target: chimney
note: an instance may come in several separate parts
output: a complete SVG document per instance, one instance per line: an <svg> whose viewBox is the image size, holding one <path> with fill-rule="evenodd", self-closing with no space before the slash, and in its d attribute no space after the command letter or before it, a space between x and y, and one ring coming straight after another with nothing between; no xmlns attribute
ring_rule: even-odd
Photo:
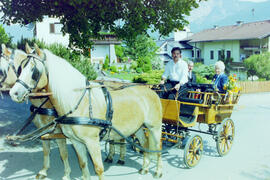
<svg viewBox="0 0 270 180"><path fill-rule="evenodd" d="M236 25L239 26L243 24L243 21L236 21Z"/></svg>

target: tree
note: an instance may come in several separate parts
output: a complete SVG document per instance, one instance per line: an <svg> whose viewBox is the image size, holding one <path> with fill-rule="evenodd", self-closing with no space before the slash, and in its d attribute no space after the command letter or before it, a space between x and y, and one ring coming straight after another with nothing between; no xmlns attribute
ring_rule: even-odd
<svg viewBox="0 0 270 180"><path fill-rule="evenodd" d="M151 62L154 58L155 60L156 52L158 49L154 40L149 37L145 34L141 34L143 35L138 35L136 39L135 40L130 42L126 42L127 47L125 52L127 56L129 56L132 60L136 60L137 62L137 68L140 68L143 72L147 72L151 70L152 69L152 65Z"/></svg>
<svg viewBox="0 0 270 180"><path fill-rule="evenodd" d="M0 25L0 44L5 44L9 46L11 45L11 38L7 35L9 34L6 34L5 30L1 24Z"/></svg>
<svg viewBox="0 0 270 180"><path fill-rule="evenodd" d="M145 33L150 27L154 31L158 31L162 35L167 35L175 29L181 30L188 22L185 18L187 17L192 9L198 7L199 0L128 0L130 1L122 0L46 0L0 0L1 7L0 8L4 14L2 17L2 21L7 24L16 23L24 24L25 25L30 23L40 21L46 16L59 18L61 23L63 24L62 32L70 34L70 46L85 49L91 48L92 42L88 39L93 38L102 38L101 31L104 30L115 33L118 38L131 41L140 34Z"/></svg>
<svg viewBox="0 0 270 180"><path fill-rule="evenodd" d="M266 52L268 53L265 53L257 55L253 55L246 59L245 59L244 63L248 71L249 72L247 72L249 76L253 76L256 75L261 78L265 78L268 80L270 80L270 52Z"/></svg>

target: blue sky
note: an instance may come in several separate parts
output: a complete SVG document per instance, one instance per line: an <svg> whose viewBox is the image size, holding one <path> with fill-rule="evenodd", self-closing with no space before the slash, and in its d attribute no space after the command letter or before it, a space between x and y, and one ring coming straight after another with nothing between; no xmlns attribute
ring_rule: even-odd
<svg viewBox="0 0 270 180"><path fill-rule="evenodd" d="M211 28L215 25L223 26L228 25L233 25L236 21L240 20L246 22L260 21L270 19L270 14L269 10L270 4L270 0L209 0L207 1L202 1L199 8L195 9L190 13L190 17L186 18L189 20L190 24L191 31L195 32L200 31L204 29Z"/></svg>

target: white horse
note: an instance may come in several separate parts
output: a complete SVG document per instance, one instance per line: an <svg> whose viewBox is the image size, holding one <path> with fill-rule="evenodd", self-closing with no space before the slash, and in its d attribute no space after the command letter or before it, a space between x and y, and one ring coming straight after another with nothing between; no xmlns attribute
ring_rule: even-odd
<svg viewBox="0 0 270 180"><path fill-rule="evenodd" d="M17 79L17 71L22 61L27 58L27 54L19 49L11 51L3 44L2 45L2 53L0 61L0 68L5 75L3 80L1 84L5 87L12 87L15 83ZM44 179L47 175L47 171L50 166L50 140L45 140L47 141L42 141L43 147L43 167L36 176L36 179ZM57 139L56 141L59 148L59 151L64 164L65 172L63 178L65 180L69 180L71 171L68 160L68 153L66 145L66 139ZM47 124L55 118L51 116L37 114L33 120L33 123L39 128ZM31 103L36 107L38 107L44 102L45 98L39 99L30 99ZM48 100L41 108L53 108L52 104ZM27 53L32 51L27 44L26 49ZM57 127L55 131L57 133L61 133L61 129Z"/></svg>
<svg viewBox="0 0 270 180"><path fill-rule="evenodd" d="M101 88L91 88L91 92L84 95L83 90L86 85L86 78L78 71L63 59L54 55L48 50L41 51L36 47L36 53L41 57L47 58L44 61L37 58L29 58L26 62L22 64L22 72L19 78L25 85L21 83L16 83L10 91L10 95L14 101L20 102L24 101L33 88L37 89L41 89L45 87L53 94L50 98L60 117L70 112L73 112L67 116L76 117L89 117L89 95L91 99L93 118L106 119L106 103L104 95ZM149 131L144 147L155 151L161 149L161 144L162 108L160 100L155 92L146 87L140 86L135 86L116 91L110 91L112 98L114 112L112 120L112 125L126 136L129 136L137 131L142 131L143 126L147 127ZM101 127L89 125L66 125L62 124L61 127L63 132L72 142L80 160L80 166L82 169L83 179L90 180L90 175L87 164L86 147L90 154L94 165L95 170L100 179L103 179L103 175L104 169L101 156L101 151L99 139L99 135ZM154 176L158 178L162 176L162 167L161 152L154 153L157 157L157 168ZM140 174L146 174L149 170L150 160L149 153L145 152L143 164ZM112 130L108 137L113 140L121 140L120 136ZM39 79L34 80L33 77L37 71L39 75ZM96 83L91 82L91 85L96 85ZM78 104L77 108L74 107ZM82 98L80 102L78 100Z"/></svg>

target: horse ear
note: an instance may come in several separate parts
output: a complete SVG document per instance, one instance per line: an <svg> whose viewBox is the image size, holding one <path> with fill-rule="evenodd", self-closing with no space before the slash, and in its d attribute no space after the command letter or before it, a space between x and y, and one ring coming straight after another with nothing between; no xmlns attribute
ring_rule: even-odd
<svg viewBox="0 0 270 180"><path fill-rule="evenodd" d="M0 45L2 46L2 53L7 56L10 56L11 54L11 52L7 49L9 48L6 48L5 44Z"/></svg>
<svg viewBox="0 0 270 180"><path fill-rule="evenodd" d="M40 56L41 57L42 56L42 52L36 43L34 44L35 50L39 57Z"/></svg>
<svg viewBox="0 0 270 180"><path fill-rule="evenodd" d="M2 52L4 52L6 48L5 44L2 43L1 45L2 49Z"/></svg>
<svg viewBox="0 0 270 180"><path fill-rule="evenodd" d="M33 51L30 47L26 41L25 48L25 50L27 54L29 54L33 52Z"/></svg>

